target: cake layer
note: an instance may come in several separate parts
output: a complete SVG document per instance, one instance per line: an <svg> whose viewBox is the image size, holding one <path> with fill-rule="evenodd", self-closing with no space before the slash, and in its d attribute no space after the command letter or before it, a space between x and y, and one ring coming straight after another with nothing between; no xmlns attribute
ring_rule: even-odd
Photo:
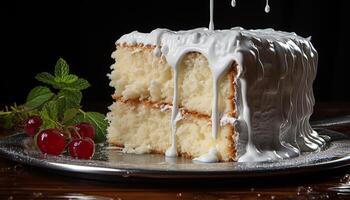
<svg viewBox="0 0 350 200"><path fill-rule="evenodd" d="M108 142L113 145L124 147L124 151L130 153L164 153L171 144L171 125L170 121L171 115L171 107L167 105L150 103L149 101L127 100L118 99L114 104L109 107L111 111L107 118L111 120L108 132L114 134L108 134ZM219 161L227 161L236 159L236 151L234 147L234 130L231 124L224 124L220 128L217 140L212 139L210 117L205 115L201 115L194 113L190 113L185 110L181 110L182 115L181 119L177 122L177 154L193 158L208 153L208 149L213 146L217 147Z"/></svg>
<svg viewBox="0 0 350 200"><path fill-rule="evenodd" d="M117 62L112 66L111 81L111 86L115 87L115 97L121 97L125 100L130 99L134 99L149 100L153 102L159 102L171 104L173 99L173 72L166 60L164 56L158 58L154 53L155 47L151 46L136 45L132 46L122 45L118 45L117 50L111 55ZM180 64L178 79L178 105L194 112L210 115L211 113L213 97L213 81L212 74L209 67L207 59L200 53L188 53L183 58ZM236 68L232 66L219 82L219 89L218 93L219 97L219 111L224 114L231 114L235 111L233 98L235 93L234 88L234 78L236 74Z"/></svg>

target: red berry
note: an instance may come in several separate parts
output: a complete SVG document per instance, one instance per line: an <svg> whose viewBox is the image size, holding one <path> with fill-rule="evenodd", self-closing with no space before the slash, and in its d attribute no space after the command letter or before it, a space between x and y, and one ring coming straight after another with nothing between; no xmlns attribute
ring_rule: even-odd
<svg viewBox="0 0 350 200"><path fill-rule="evenodd" d="M65 148L66 144L66 140L63 134L59 130L55 129L46 129L38 134L37 139L37 144L41 152L51 155L60 155L63 151Z"/></svg>
<svg viewBox="0 0 350 200"><path fill-rule="evenodd" d="M93 156L95 151L95 147L94 142L92 139L88 138L84 138L80 139L73 139L69 145L69 152L71 156L71 157L81 159L91 159Z"/></svg>
<svg viewBox="0 0 350 200"><path fill-rule="evenodd" d="M26 133L30 136L34 136L39 130L41 125L42 125L42 121L40 117L36 116L32 116L28 118L25 123L25 127L24 128Z"/></svg>
<svg viewBox="0 0 350 200"><path fill-rule="evenodd" d="M75 130L80 134L81 138L83 138L87 137L92 139L93 140L95 135L95 131L94 127L89 123L83 122L75 125ZM78 138L76 137L72 136L75 138Z"/></svg>

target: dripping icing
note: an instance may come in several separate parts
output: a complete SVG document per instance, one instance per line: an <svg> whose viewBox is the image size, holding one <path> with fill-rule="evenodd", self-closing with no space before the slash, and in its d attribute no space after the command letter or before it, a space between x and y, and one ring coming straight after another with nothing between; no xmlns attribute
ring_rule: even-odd
<svg viewBox="0 0 350 200"><path fill-rule="evenodd" d="M236 5L236 0L231 0L231 7L235 7Z"/></svg>
<svg viewBox="0 0 350 200"><path fill-rule="evenodd" d="M218 152L216 148L217 147L211 147L208 152L209 153L205 154L193 159L194 161L210 163L218 162Z"/></svg>
<svg viewBox="0 0 350 200"><path fill-rule="evenodd" d="M268 12L269 14L270 10L269 0L266 0L266 4L264 10L267 14ZM231 7L236 7L237 2L235 1L237 0L231 0Z"/></svg>
<svg viewBox="0 0 350 200"><path fill-rule="evenodd" d="M172 130L171 137L171 144L170 148L167 149L165 155L168 157L176 157L177 155L177 139L176 134L177 124L179 117L177 116L181 113L179 112L178 111L178 105L177 101L178 97L178 68L179 62L175 62L177 63L175 65L171 65L173 69L174 79L174 87L172 107L171 122L171 132Z"/></svg>
<svg viewBox="0 0 350 200"><path fill-rule="evenodd" d="M266 4L265 9L264 9L266 13L269 13L270 11L269 0L266 0Z"/></svg>
<svg viewBox="0 0 350 200"><path fill-rule="evenodd" d="M209 26L209 30L214 30L214 18L213 20L214 16L214 0L210 0L210 19Z"/></svg>

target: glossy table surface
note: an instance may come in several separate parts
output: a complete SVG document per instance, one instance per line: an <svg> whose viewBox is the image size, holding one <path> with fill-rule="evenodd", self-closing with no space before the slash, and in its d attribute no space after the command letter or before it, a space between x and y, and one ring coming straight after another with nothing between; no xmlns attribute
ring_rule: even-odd
<svg viewBox="0 0 350 200"><path fill-rule="evenodd" d="M268 178L255 178L243 180L204 180L199 181L179 180L133 180L128 178L117 180L113 182L102 182L73 178L60 175L54 172L21 165L0 157L0 199L114 199L118 200L133 199L350 199L350 167L332 170L320 173L316 173L288 176ZM343 115L350 115L350 103L320 103L316 105L313 120L325 119ZM330 127L331 129L350 134L350 125L344 125ZM11 133L0 130L0 138Z"/></svg>

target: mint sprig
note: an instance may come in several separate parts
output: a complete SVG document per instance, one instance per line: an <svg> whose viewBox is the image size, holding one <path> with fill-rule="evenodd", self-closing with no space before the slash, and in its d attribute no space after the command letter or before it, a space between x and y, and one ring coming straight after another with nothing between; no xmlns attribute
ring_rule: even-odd
<svg viewBox="0 0 350 200"><path fill-rule="evenodd" d="M67 127L77 123L87 122L93 125L95 129L95 141L100 142L104 141L107 127L107 122L105 119L105 115L97 112L88 112L83 110L81 105L82 95L82 90L86 89L91 86L88 81L73 74L70 74L69 66L64 59L60 58L55 65L54 74L43 72L36 75L35 78L46 85L37 86L30 91L24 104L19 106L15 105L9 108L5 106L5 110L0 111L0 122L4 128L11 128L16 125L22 124L30 115L38 115L42 120L41 130L52 128L56 128L63 131L67 130Z"/></svg>
<svg viewBox="0 0 350 200"><path fill-rule="evenodd" d="M54 75L53 75L47 72L43 72L36 75L35 78L39 81L49 85L56 89L77 90L82 90L86 89L90 87L90 83L88 81L73 74L69 74L69 66L65 60L61 58L56 62L55 68Z"/></svg>

